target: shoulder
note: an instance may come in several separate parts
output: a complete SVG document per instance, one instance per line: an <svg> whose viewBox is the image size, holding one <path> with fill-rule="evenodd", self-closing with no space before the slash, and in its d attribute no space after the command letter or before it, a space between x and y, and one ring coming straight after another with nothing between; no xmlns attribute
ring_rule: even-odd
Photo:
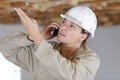
<svg viewBox="0 0 120 80"><path fill-rule="evenodd" d="M81 50L80 48L77 54L77 56L82 57L97 57L95 58L100 59L96 52L91 49L92 48L86 47L86 49L81 48Z"/></svg>
<svg viewBox="0 0 120 80"><path fill-rule="evenodd" d="M91 49L90 48L86 48L86 50L79 51L77 54L76 58L73 59L79 64L77 65L83 65L90 73L95 74L97 71L100 65L100 59L98 55Z"/></svg>
<svg viewBox="0 0 120 80"><path fill-rule="evenodd" d="M82 49L82 48L78 51L76 57L73 59L79 63L81 63L85 65L89 65L89 64L93 66L94 65L95 66L96 64L97 68L100 64L100 59L96 52L91 49L92 48L87 47L86 49Z"/></svg>

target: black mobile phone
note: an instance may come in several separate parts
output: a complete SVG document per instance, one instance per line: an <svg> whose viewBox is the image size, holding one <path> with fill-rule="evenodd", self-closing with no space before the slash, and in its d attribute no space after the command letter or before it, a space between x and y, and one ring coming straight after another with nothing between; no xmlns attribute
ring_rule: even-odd
<svg viewBox="0 0 120 80"><path fill-rule="evenodd" d="M53 32L54 37L55 36L59 34L58 33L59 29L55 29Z"/></svg>
<svg viewBox="0 0 120 80"><path fill-rule="evenodd" d="M59 29L54 28L52 32L50 33L54 36L57 36L58 34Z"/></svg>

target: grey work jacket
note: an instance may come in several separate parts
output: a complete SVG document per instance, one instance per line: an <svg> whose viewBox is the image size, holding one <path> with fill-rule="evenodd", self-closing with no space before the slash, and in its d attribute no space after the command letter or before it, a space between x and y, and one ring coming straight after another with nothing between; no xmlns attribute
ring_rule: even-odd
<svg viewBox="0 0 120 80"><path fill-rule="evenodd" d="M32 73L33 75L34 80L94 80L96 73L99 67L100 62L99 58L92 50L88 48L85 50L82 48L75 52L74 55L67 59L60 54L60 51L61 47L59 43L52 43L52 44L45 40L42 40L41 44L39 46L35 45L35 43L30 41L26 39L27 34L21 32L17 32L9 35L1 39L0 40L0 51L5 57L7 59L13 63L26 70Z"/></svg>

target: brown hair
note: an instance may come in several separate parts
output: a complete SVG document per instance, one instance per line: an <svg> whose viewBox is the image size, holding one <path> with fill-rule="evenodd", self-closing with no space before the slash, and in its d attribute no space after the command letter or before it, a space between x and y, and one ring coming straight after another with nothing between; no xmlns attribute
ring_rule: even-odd
<svg viewBox="0 0 120 80"><path fill-rule="evenodd" d="M89 37L90 33L89 34L86 30L82 29L81 33L83 34L87 34L87 38L82 42L82 46L85 50L86 48L86 44Z"/></svg>

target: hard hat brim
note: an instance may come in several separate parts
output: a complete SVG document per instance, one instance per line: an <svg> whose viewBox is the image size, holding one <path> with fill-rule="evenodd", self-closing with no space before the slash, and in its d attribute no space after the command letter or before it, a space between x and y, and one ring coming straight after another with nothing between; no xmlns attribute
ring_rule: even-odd
<svg viewBox="0 0 120 80"><path fill-rule="evenodd" d="M60 15L61 17L66 19L69 20L69 21L74 23L82 27L81 23L79 22L75 19L69 16L69 17L65 15L61 14Z"/></svg>

